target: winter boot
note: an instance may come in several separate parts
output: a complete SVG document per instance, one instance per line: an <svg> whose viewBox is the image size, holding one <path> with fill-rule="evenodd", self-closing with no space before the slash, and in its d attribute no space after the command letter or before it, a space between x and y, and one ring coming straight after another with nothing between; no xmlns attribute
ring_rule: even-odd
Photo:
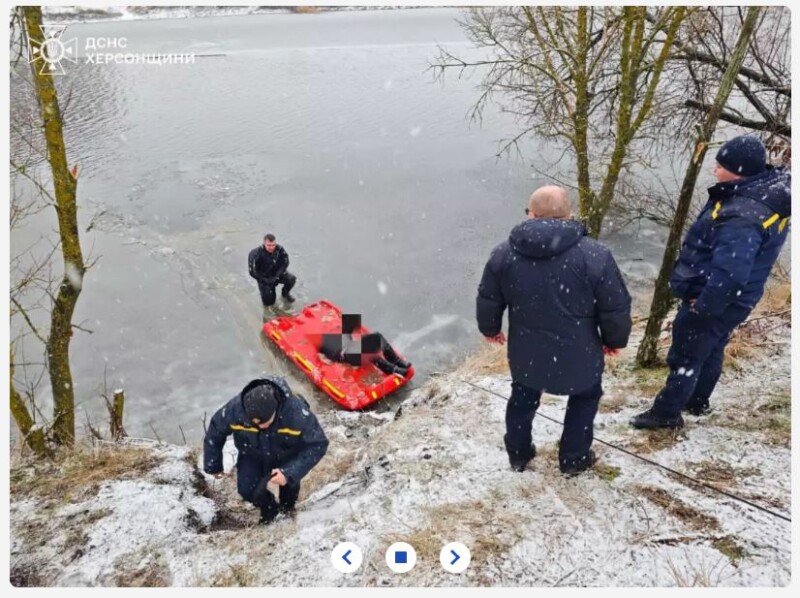
<svg viewBox="0 0 800 598"><path fill-rule="evenodd" d="M684 421L680 414L673 418L667 418L657 415L652 408L635 416L630 421L630 425L639 429L648 429L665 428L678 429L684 427Z"/></svg>
<svg viewBox="0 0 800 598"><path fill-rule="evenodd" d="M400 358L400 357L393 348L387 343L385 343L383 349L385 358L391 363L402 368L406 370L410 368L411 364L408 362Z"/></svg>
<svg viewBox="0 0 800 598"><path fill-rule="evenodd" d="M379 368L382 372L388 375L398 374L404 377L408 374L408 370L398 365L393 364L382 358L378 358L373 362L375 366Z"/></svg>
<svg viewBox="0 0 800 598"><path fill-rule="evenodd" d="M593 450L590 450L587 455L586 455L580 459L568 460L559 460L559 465L561 473L567 476L574 476L591 468L597 463L597 458Z"/></svg>
<svg viewBox="0 0 800 598"><path fill-rule="evenodd" d="M519 472L523 472L526 468L527 464L536 456L536 449L535 444L532 444L530 448L530 455L527 459L523 459L518 456L513 456L509 455L509 459L510 465L513 471Z"/></svg>
<svg viewBox="0 0 800 598"><path fill-rule="evenodd" d="M712 410L708 399L700 399L695 401L691 402L684 406L683 411L695 416L702 416L710 414Z"/></svg>
<svg viewBox="0 0 800 598"><path fill-rule="evenodd" d="M282 296L285 301L289 303L291 303L295 302L295 298L292 296L290 292L286 292L288 293L283 293Z"/></svg>
<svg viewBox="0 0 800 598"><path fill-rule="evenodd" d="M267 525L273 522L280 512L278 504L273 500L260 507L261 512L261 516L259 520L259 524Z"/></svg>

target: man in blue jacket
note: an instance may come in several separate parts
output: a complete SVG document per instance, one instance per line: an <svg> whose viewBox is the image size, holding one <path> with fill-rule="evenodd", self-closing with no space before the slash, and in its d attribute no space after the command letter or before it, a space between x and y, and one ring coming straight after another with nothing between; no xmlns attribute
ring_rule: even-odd
<svg viewBox="0 0 800 598"><path fill-rule="evenodd" d="M631 329L630 296L610 251L597 241L588 237L582 223L571 219L566 190L547 185L534 192L525 211L529 218L511 231L509 239L494 249L484 270L477 295L477 318L479 330L490 341L503 343L506 339L501 332L503 312L509 308L508 356L512 378L512 392L507 406L505 444L512 469L523 471L536 452L531 437L532 422L543 392L569 396L559 451L559 469L566 474L575 474L590 468L596 460L591 447L593 439L593 423L602 393L601 379L604 366L604 354L626 347Z"/></svg>
<svg viewBox="0 0 800 598"><path fill-rule="evenodd" d="M305 399L293 393L283 378L272 376L252 381L236 396L214 414L206 433L204 443L204 471L219 478L223 475L222 450L228 435L233 434L234 443L238 451L237 466L237 481L238 491L242 498L261 509L261 523L269 523L281 512L293 510L299 494L301 481L327 452L328 440ZM279 485L279 504L267 487L269 482Z"/></svg>
<svg viewBox="0 0 800 598"><path fill-rule="evenodd" d="M715 176L718 182L708 190L709 199L685 238L671 278L671 289L681 303L672 327L672 343L667 358L670 371L665 386L657 396L651 408L633 418L630 423L636 428L678 428L683 426L682 409L699 416L710 411L709 399L721 374L725 347L734 329L744 321L761 297L772 266L777 259L788 234L791 211L790 175L782 168L768 166L764 145L756 137L740 136L725 143L716 156Z"/></svg>

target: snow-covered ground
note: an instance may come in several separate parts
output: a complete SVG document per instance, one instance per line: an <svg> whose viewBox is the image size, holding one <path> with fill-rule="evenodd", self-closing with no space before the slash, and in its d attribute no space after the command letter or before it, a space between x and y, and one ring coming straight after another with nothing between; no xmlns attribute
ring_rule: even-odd
<svg viewBox="0 0 800 598"><path fill-rule="evenodd" d="M478 371L477 360L456 372L434 378L412 394L396 414L330 412L323 422L332 444L328 454L305 482L296 518L281 518L269 527L256 526L257 513L237 497L234 474L217 481L197 473L197 451L140 441L85 457L90 465L79 483L47 484L48 472L19 464L12 470L11 549L12 581L18 585L96 585L469 586L672 586L676 585L779 586L790 582L790 523L692 483L596 442L601 464L592 472L568 479L558 473L555 455L560 426L537 416L533 431L539 454L522 474L509 470L502 442L505 401L468 383L507 395L511 387L507 374ZM595 435L790 517L790 454L789 437L790 359L788 328L782 328L758 357L726 371L714 399L715 413L705 418L687 417L687 428L678 434L636 432L626 425L630 416L646 407L663 379L663 372L645 373L632 368L633 347L610 365ZM365 558L358 572L345 576L330 565L331 549L344 540L358 544ZM417 551L417 566L407 574L392 573L385 564L384 551L395 541L408 541ZM469 546L473 559L465 574L445 573L438 560L441 547L456 540ZM564 410L563 398L545 397L540 412L560 420ZM93 479L102 468L114 473L105 479ZM114 467L114 454L128 464Z"/></svg>

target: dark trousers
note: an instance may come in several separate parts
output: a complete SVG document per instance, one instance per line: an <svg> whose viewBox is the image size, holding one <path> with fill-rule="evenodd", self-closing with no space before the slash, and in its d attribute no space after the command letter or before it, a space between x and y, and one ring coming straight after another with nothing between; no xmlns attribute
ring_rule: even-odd
<svg viewBox="0 0 800 598"><path fill-rule="evenodd" d="M745 307L731 306L718 317L703 316L690 311L688 303L684 302L679 309L672 326L672 343L668 353L667 360L670 370L664 387L656 398L653 408L656 415L666 418L677 418L683 408L707 404L721 374L725 348L734 329L746 320L751 310Z"/></svg>
<svg viewBox="0 0 800 598"><path fill-rule="evenodd" d="M273 494L267 488L267 483L272 469L278 467L274 464L252 456L239 454L237 462L237 490L242 498L260 509L262 521L271 521L279 512L293 509L300 493L300 483L287 484L279 488L279 497L280 503L276 502Z"/></svg>
<svg viewBox="0 0 800 598"><path fill-rule="evenodd" d="M274 304L276 300L276 288L278 284L283 284L282 297L288 295L296 283L296 277L287 271L276 279L275 285L271 285L259 280L258 285L263 305L266 307Z"/></svg>
<svg viewBox="0 0 800 598"><path fill-rule="evenodd" d="M394 366L399 364L401 358L381 333L374 332L369 334L369 341L362 337L361 349L362 353L343 353L342 344L342 334L324 334L319 351L329 359L333 361L346 363L355 367L362 366L362 354L374 355L372 362L382 371L387 374L395 373Z"/></svg>
<svg viewBox="0 0 800 598"><path fill-rule="evenodd" d="M394 366L399 364L400 360L399 356L382 334L378 333L372 333L379 339L380 347L380 356L374 359L373 362L380 370L386 374L391 374L395 371Z"/></svg>
<svg viewBox="0 0 800 598"><path fill-rule="evenodd" d="M587 390L569 396L561 439L559 445L559 463L562 468L577 465L588 457L593 440L593 423L603 391L600 382ZM524 461L530 458L532 438L532 422L540 403L541 391L513 382L511 396L507 404L505 446L510 458L517 461Z"/></svg>

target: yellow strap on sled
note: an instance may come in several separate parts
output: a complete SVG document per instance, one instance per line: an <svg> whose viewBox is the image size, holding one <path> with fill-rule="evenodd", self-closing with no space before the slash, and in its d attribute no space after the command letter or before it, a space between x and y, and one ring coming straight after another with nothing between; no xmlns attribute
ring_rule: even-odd
<svg viewBox="0 0 800 598"><path fill-rule="evenodd" d="M340 398L344 398L345 394L343 393L337 388L327 380L323 380L323 384L333 392L336 396Z"/></svg>
<svg viewBox="0 0 800 598"><path fill-rule="evenodd" d="M295 351L294 356L301 364L304 367L310 372L314 371L314 366L301 355L297 352L296 353Z"/></svg>

